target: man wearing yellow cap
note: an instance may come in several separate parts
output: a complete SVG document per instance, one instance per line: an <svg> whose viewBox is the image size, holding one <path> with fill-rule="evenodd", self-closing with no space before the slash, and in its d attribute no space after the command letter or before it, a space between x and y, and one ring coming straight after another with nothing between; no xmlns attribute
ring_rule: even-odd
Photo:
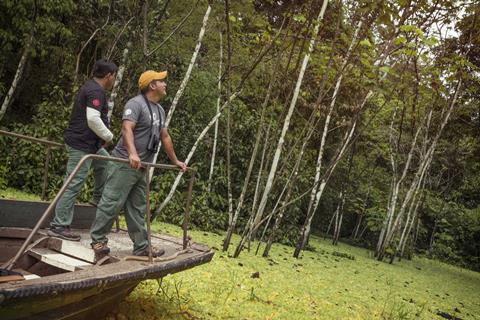
<svg viewBox="0 0 480 320"><path fill-rule="evenodd" d="M96 217L91 229L92 247L97 254L108 254L110 250L107 245L108 240L106 236L110 231L117 215L121 208L125 208L125 217L130 237L134 243L133 254L140 256L148 256L148 247L147 234L144 222L144 214L146 210L146 186L145 169L141 167L141 162L152 162L161 141L167 155L173 164L177 165L182 171L186 171L186 164L177 159L171 138L165 125L166 118L164 110L158 103L166 94L166 86L165 79L167 75L167 71L159 72L150 70L143 73L139 79L139 88L141 93L127 102L124 108L122 119L122 135L118 143L112 152L113 156L130 160L129 164L114 162L109 162L108 175L102 197L97 207ZM163 249L153 252L154 257L164 253Z"/></svg>

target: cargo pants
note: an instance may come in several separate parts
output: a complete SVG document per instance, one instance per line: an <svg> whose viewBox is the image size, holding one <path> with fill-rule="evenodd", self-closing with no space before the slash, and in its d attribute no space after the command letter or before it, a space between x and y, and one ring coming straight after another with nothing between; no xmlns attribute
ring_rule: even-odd
<svg viewBox="0 0 480 320"><path fill-rule="evenodd" d="M94 176L94 189L92 197L92 202L96 203L100 200L105 183L107 174L107 162L104 161L88 159L81 167L71 181L62 197L58 201L55 208L55 216L51 223L51 227L66 227L71 225L73 219L74 207L76 199L82 188L87 178L90 168L93 168ZM67 145L66 147L68 155L66 174L64 181L65 182L83 156L90 154ZM96 155L109 156L109 154L104 148L100 148Z"/></svg>
<svg viewBox="0 0 480 320"><path fill-rule="evenodd" d="M125 217L129 235L134 245L133 250L133 254L140 253L148 248L148 244L147 233L144 220L146 209L146 184L145 169L136 170L131 168L129 164L116 162L109 162L107 178L104 190L100 201L97 207L95 220L91 228L91 232L92 244L99 243L108 243L107 237L120 210L124 207Z"/></svg>

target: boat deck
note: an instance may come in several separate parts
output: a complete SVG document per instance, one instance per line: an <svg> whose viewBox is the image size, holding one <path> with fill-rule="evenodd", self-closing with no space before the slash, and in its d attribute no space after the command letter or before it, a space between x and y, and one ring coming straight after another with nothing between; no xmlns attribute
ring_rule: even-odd
<svg viewBox="0 0 480 320"><path fill-rule="evenodd" d="M108 235L111 252L107 258L96 256L90 245L91 240L89 230L95 216L95 208L88 205L76 205L72 227L73 231L80 233L81 238L80 242L64 240L46 235L49 221L45 220L35 234L30 235L50 203L41 201L27 201L0 199L0 264L3 268L10 267L15 273L0 274L0 319L7 320L61 319L66 320L101 319L142 281L148 279L156 279L210 262L214 253L208 246L190 241L187 245L187 249L183 249L183 238L179 238L157 233L151 235L152 247L165 249L165 254L149 263L148 257L142 257L143 261L131 260L133 244L126 230L113 231ZM31 239L24 252L15 259L27 239Z"/></svg>
<svg viewBox="0 0 480 320"><path fill-rule="evenodd" d="M0 284L0 319L88 319L93 314L97 316L105 314L107 306L111 309L141 281L147 279L156 279L206 263L212 259L214 252L205 245L191 242L184 251L182 239L160 234L152 234L152 247L165 249L165 254L151 262L145 261L129 260L132 254L132 243L126 231L112 232L108 235L111 260L99 265L90 246L89 230L83 229L73 230L81 234L81 242L69 241L47 236L47 229L40 229L37 233L33 245L28 248L13 270L26 275L19 281L7 281ZM30 228L0 227L0 249L10 246L14 249L22 243ZM72 310L81 310L72 315ZM3 255L0 260L6 260ZM143 257L146 261L149 257Z"/></svg>
<svg viewBox="0 0 480 320"><path fill-rule="evenodd" d="M151 263L147 261L149 257L143 257L137 260L132 255L133 244L126 231L121 229L117 232L111 232L108 236L109 240L108 245L111 250L109 255L111 259L100 264L90 245L91 240L89 230L81 229L72 229L81 235L81 241L70 241L48 236L47 229L40 229L35 238L42 242L26 251L24 256L31 256L53 267L61 269L62 273L36 278L29 278L20 282L14 282L0 283L0 292L7 287L25 286L29 282L35 280L35 282L54 281L56 277L65 279L69 270L72 274L67 277L70 279L86 277L83 271L93 269L100 275L102 269L108 269L110 273L124 273L137 268L153 271L160 268L166 271L173 266L182 266L182 270L210 260L213 254L208 246L190 241L185 251L183 247L182 239L160 234L152 234L151 240L153 248L161 248L165 249L165 254L155 260ZM0 228L0 235L4 234L3 240L9 238L9 245L12 245L12 235L20 243L23 237L30 230L23 228ZM176 268L166 274L176 272ZM160 276L152 274L152 279ZM16 269L23 274L22 269ZM140 265L135 268L135 264Z"/></svg>
<svg viewBox="0 0 480 320"><path fill-rule="evenodd" d="M111 232L108 236L109 241L108 245L111 251L109 255L121 259L132 255L133 244L126 231L122 229L118 232ZM160 234L152 234L151 240L153 248L161 248L165 249L165 254L161 257L163 258L171 256L182 250L182 239ZM89 230L77 230L73 229L73 231L79 233L81 237L80 244L91 251L90 247L91 240ZM194 243L190 243L190 248L192 249L192 253L185 254L185 256L191 256L199 252L207 252L211 250L205 245ZM42 230L42 233L46 232L46 230Z"/></svg>

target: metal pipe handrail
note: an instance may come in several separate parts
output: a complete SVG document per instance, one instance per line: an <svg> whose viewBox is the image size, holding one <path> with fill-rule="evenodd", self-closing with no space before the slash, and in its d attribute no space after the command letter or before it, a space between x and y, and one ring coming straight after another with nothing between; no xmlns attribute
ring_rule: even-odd
<svg viewBox="0 0 480 320"><path fill-rule="evenodd" d="M38 231L40 227L50 215L59 199L63 195L73 178L85 162L90 159L112 161L123 163L130 163L128 159L116 158L117 157L104 156L93 154L89 154L82 157L61 188L55 197L32 230L14 257L14 258L9 261L5 268L9 271L11 269L23 253L31 241L33 237ZM172 170L179 170L179 167L173 165L161 164L157 164L145 162L141 162L141 166L147 169L146 172L147 176L149 167ZM187 203L190 202L192 189L189 186L187 198ZM187 167L188 170L192 172L192 179L194 179L195 171L193 168ZM188 203L185 214L187 217L190 205ZM147 226L150 230L150 222L147 218ZM184 233L184 245L186 242L186 233ZM150 236L149 238L149 250L151 250ZM147 199L149 199L149 195L147 195ZM149 255L151 258L151 253Z"/></svg>
<svg viewBox="0 0 480 320"><path fill-rule="evenodd" d="M30 141L39 143L47 146L54 147L64 147L64 145L60 143L54 142L44 139L32 137L21 134L11 132L2 130L0 130L0 135L3 135L22 139Z"/></svg>

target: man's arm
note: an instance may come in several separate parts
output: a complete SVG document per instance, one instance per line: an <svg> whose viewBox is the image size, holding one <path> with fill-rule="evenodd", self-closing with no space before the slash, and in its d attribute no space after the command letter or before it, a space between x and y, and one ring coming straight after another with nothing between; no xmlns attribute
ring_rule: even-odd
<svg viewBox="0 0 480 320"><path fill-rule="evenodd" d="M107 143L111 142L113 138L113 134L112 133L106 126L103 122L100 115L100 111L97 110L91 107L87 106L86 111L87 124L88 126L96 135Z"/></svg>
<svg viewBox="0 0 480 320"><path fill-rule="evenodd" d="M162 144L167 155L172 163L177 166L184 172L186 171L187 167L185 163L178 160L173 147L173 143L171 138L166 128L161 128L160 133Z"/></svg>
<svg viewBox="0 0 480 320"><path fill-rule="evenodd" d="M123 120L122 125L122 129L123 141L127 150L129 156L130 166L134 169L139 169L141 166L141 161L138 155L134 142L134 138L133 131L136 125L136 123L132 121L128 120Z"/></svg>

